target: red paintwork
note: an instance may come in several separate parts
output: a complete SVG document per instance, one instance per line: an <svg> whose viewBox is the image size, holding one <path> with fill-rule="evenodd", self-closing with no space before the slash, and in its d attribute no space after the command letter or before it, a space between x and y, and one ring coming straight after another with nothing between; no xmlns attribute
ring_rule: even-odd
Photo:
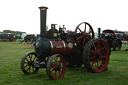
<svg viewBox="0 0 128 85"><path fill-rule="evenodd" d="M76 46L75 42L65 42L66 44L65 55L68 54L73 54L76 50ZM69 43L72 43L73 47L71 48L69 48L68 44L69 46Z"/></svg>
<svg viewBox="0 0 128 85"><path fill-rule="evenodd" d="M76 48L75 42L65 42L61 40L62 41L57 41L57 42L55 41L51 41L51 49L52 49L51 53L54 54L65 54L63 55L71 54L75 52Z"/></svg>
<svg viewBox="0 0 128 85"><path fill-rule="evenodd" d="M52 64L53 67L51 68L52 70L51 69L50 74L52 78L52 79L57 80L61 78L65 75L66 71L66 62L65 58L61 55L55 55L56 59L55 57L53 61L54 61Z"/></svg>

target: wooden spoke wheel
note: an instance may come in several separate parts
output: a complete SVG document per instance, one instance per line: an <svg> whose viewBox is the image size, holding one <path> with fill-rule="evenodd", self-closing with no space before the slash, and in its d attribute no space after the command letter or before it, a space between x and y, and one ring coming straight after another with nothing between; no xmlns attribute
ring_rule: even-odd
<svg viewBox="0 0 128 85"><path fill-rule="evenodd" d="M92 27L89 23L85 22L80 23L76 28L75 31L75 38L76 42L78 45L79 46L82 48L84 48L86 42L93 38L94 38L94 32Z"/></svg>
<svg viewBox="0 0 128 85"><path fill-rule="evenodd" d="M47 74L50 79L57 80L63 77L66 71L66 63L65 59L62 55L58 54L55 54L51 56L48 60L46 68Z"/></svg>
<svg viewBox="0 0 128 85"><path fill-rule="evenodd" d="M101 39L94 39L90 41L88 41L88 44L87 42L83 50L83 56L82 54L83 62L84 64L87 69L92 72L101 72L105 70L106 70L109 60L109 50L107 45L105 41Z"/></svg>
<svg viewBox="0 0 128 85"><path fill-rule="evenodd" d="M39 69L39 68L34 67L33 62L35 62L37 58L36 54L34 53L36 52L30 52L26 54L25 54L22 59L21 62L21 69L25 74L29 74L37 72Z"/></svg>
<svg viewBox="0 0 128 85"><path fill-rule="evenodd" d="M113 50L118 51L121 49L122 45L122 43L120 39L114 39L112 42L112 44Z"/></svg>

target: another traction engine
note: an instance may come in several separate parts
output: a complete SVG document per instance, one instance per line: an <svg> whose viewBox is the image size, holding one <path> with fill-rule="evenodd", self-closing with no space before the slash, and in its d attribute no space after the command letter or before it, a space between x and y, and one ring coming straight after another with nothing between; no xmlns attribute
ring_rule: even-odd
<svg viewBox="0 0 128 85"><path fill-rule="evenodd" d="M101 38L104 38L106 41L109 47L109 48L113 48L114 51L119 51L121 49L122 45L121 39L118 38L115 34L113 30L103 30L102 35L101 33Z"/></svg>
<svg viewBox="0 0 128 85"><path fill-rule="evenodd" d="M30 52L25 54L22 59L21 62L21 69L25 74L29 74L37 72L39 69L40 68L46 68L46 71L49 78L55 80L59 79L63 77L66 71L66 66L73 67L79 67L83 64L89 71L94 72L101 72L105 70L106 70L109 60L109 56L110 56L108 47L105 41L104 40L99 38L95 39L94 38L94 32L92 27L89 23L85 22L80 23L76 28L74 32L70 31L65 32L65 28L59 28L59 30L58 31L55 27L56 24L52 24L51 27L52 28L48 31L46 31L46 13L48 8L46 7L39 7L40 11L41 29L40 38L36 41L35 46L35 52Z"/></svg>

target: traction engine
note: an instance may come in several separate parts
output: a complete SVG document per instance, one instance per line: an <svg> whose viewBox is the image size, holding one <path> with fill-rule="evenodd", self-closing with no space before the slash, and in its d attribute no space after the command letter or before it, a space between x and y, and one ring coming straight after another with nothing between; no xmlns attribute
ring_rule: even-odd
<svg viewBox="0 0 128 85"><path fill-rule="evenodd" d="M63 25L62 29L61 26L58 31L56 28L56 24L51 24L51 29L47 31L46 26L46 19L47 7L39 7L40 11L40 29L41 27L40 37L36 42L34 46L35 48L35 52L29 52L24 55L21 61L21 70L26 74L36 73L39 69L40 68L46 68L46 70L47 74L50 79L57 80L63 77L66 71L66 67L80 67L83 63L85 67L88 71L95 72L95 73L104 71L105 70L106 70L109 60L109 56L110 56L108 47L106 43L103 39L99 38L95 39L94 36L94 32L92 27L89 23L85 22L83 22L77 25L75 29L75 31L66 31L66 29Z"/></svg>
<svg viewBox="0 0 128 85"><path fill-rule="evenodd" d="M109 48L113 48L114 51L119 51L121 49L122 45L121 39L118 38L115 34L113 30L103 30L102 35L101 33L101 38L104 38L106 41L109 47Z"/></svg>

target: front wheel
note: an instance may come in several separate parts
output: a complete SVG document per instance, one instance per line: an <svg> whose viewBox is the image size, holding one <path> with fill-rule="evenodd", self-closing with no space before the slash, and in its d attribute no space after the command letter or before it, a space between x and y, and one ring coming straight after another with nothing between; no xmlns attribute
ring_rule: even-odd
<svg viewBox="0 0 128 85"><path fill-rule="evenodd" d="M33 63L36 61L37 57L35 52L28 52L30 53L26 53L23 57L21 61L21 69L25 74L29 74L37 72L39 69L40 68L34 67Z"/></svg>
<svg viewBox="0 0 128 85"><path fill-rule="evenodd" d="M106 69L109 62L109 49L105 41L101 39L94 39L89 41L87 42L89 43L86 43L84 48L83 51L83 56L82 54L83 62L84 64L87 69L92 72L101 72L105 70Z"/></svg>
<svg viewBox="0 0 128 85"><path fill-rule="evenodd" d="M51 56L48 60L46 67L47 74L50 79L55 80L61 79L64 75L66 71L66 60L65 59L62 55L58 54L55 54Z"/></svg>

